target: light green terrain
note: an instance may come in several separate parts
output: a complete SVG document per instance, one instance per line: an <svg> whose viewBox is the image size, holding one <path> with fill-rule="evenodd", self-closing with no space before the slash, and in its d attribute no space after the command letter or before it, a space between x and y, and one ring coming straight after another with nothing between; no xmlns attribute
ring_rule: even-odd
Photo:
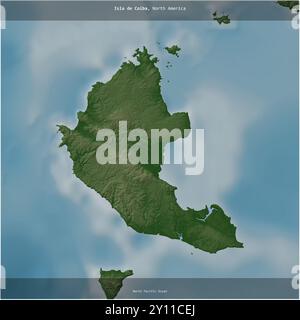
<svg viewBox="0 0 300 320"><path fill-rule="evenodd" d="M138 63L125 62L107 83L97 82L88 94L87 109L83 112L78 112L78 124L73 130L63 125L58 125L62 136L61 146L66 146L73 163L73 172L86 186L94 190L102 197L106 199L130 227L140 233L163 236L190 244L194 247L212 253L227 248L233 247L240 248L244 246L236 238L236 227L231 223L230 219L218 205L214 204L201 210L185 209L181 208L177 202L175 195L176 187L169 184L159 178L162 160L160 156L160 164L136 164L111 164L99 165L96 159L96 150L102 142L96 142L96 134L99 129L109 128L118 133L118 125L120 120L128 120L128 130L139 128L145 129L150 135L150 130L165 128L169 129L178 128L182 131L190 128L189 114L182 112L170 114L161 94L161 76L157 65L158 59L149 54L145 46L142 50L137 49L134 55ZM165 147L161 143L160 155Z"/></svg>

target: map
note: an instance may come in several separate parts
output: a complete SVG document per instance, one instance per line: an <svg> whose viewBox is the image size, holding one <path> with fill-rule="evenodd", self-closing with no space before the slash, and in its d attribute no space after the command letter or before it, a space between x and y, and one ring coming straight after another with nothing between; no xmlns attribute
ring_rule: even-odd
<svg viewBox="0 0 300 320"><path fill-rule="evenodd" d="M106 316L145 314L149 311L127 309L127 302L119 309L120 300L201 299L297 299L299 286L299 9L299 1L72 1L5 1L1 2L1 167L1 299L109 299Z"/></svg>

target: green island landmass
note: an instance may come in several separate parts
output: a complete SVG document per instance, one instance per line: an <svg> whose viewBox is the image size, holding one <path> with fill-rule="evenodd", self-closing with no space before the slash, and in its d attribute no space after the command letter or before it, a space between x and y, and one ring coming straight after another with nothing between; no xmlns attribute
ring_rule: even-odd
<svg viewBox="0 0 300 320"><path fill-rule="evenodd" d="M290 10L294 7L299 4L299 1L277 1L278 4L285 7L289 8Z"/></svg>
<svg viewBox="0 0 300 320"><path fill-rule="evenodd" d="M217 12L215 11L213 14L213 20L217 21L220 24L229 24L231 20L230 21L229 15L227 15L217 16Z"/></svg>
<svg viewBox="0 0 300 320"><path fill-rule="evenodd" d="M116 297L123 285L123 280L128 277L133 275L133 271L131 270L127 270L123 272L120 270L110 270L106 271L101 268L100 271L100 275L99 282L104 292L107 299L113 299Z"/></svg>
<svg viewBox="0 0 300 320"><path fill-rule="evenodd" d="M175 55L176 57L180 57L179 56L178 52L182 49L178 46L176 45L172 45L174 46L168 47L163 48L170 54Z"/></svg>
<svg viewBox="0 0 300 320"><path fill-rule="evenodd" d="M167 129L180 128L184 137L184 129L190 129L190 122L188 114L184 112L170 114L161 94L161 74L156 64L158 60L145 48L136 50L133 56L137 59L137 64L130 61L123 63L119 69L107 83L98 82L93 85L92 89L88 94L86 111L77 113L78 123L73 130L63 125L58 125L62 138L61 146L66 146L73 163L73 172L85 185L94 190L101 196L109 201L111 205L120 215L129 226L139 233L164 236L173 239L180 240L206 252L215 253L220 250L231 247L242 248L243 244L236 239L236 228L220 206L213 204L200 210L195 210L190 208L184 209L179 206L175 194L176 187L159 178L159 174L163 160L161 155L159 164L109 164L99 165L96 159L96 150L102 142L96 142L96 135L99 129L109 128L115 131L118 137L118 125L120 120L128 120L128 131L137 128L142 128L147 132L149 138L151 129ZM162 155L165 146L161 142L159 151Z"/></svg>

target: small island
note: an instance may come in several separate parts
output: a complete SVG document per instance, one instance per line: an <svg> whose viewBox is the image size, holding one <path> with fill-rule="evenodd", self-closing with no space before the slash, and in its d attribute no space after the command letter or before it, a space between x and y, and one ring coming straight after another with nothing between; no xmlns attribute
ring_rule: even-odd
<svg viewBox="0 0 300 320"><path fill-rule="evenodd" d="M294 7L298 5L299 5L299 1L277 1L278 4L285 7L289 8L290 10Z"/></svg>
<svg viewBox="0 0 300 320"><path fill-rule="evenodd" d="M178 52L182 49L176 45L174 45L170 47L165 47L165 49L168 53L177 56L175 57L179 57L179 56Z"/></svg>
<svg viewBox="0 0 300 320"><path fill-rule="evenodd" d="M229 24L231 20L230 21L229 15L227 15L217 16L217 12L215 11L213 14L213 20L217 21L220 24L224 23L225 24Z"/></svg>
<svg viewBox="0 0 300 320"><path fill-rule="evenodd" d="M128 277L133 275L133 271L131 270L127 270L123 272L120 270L110 270L106 271L101 268L100 271L100 275L99 282L104 292L107 299L113 299L116 297L123 285L123 280Z"/></svg>

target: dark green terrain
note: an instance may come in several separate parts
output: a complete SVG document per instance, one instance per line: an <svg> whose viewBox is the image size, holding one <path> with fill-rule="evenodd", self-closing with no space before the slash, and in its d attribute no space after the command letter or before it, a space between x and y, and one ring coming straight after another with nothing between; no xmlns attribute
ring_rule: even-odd
<svg viewBox="0 0 300 320"><path fill-rule="evenodd" d="M299 1L277 1L278 4L285 7L289 8L291 11L291 9L299 4Z"/></svg>
<svg viewBox="0 0 300 320"><path fill-rule="evenodd" d="M119 270L111 270L105 271L101 269L100 270L100 275L99 282L105 294L107 299L113 299L116 297L123 285L123 280L128 277L133 275L133 271L131 270L127 270L123 272Z"/></svg>
<svg viewBox="0 0 300 320"><path fill-rule="evenodd" d="M231 20L230 21L229 15L226 15L218 16L216 11L215 13L214 11L213 16L213 20L217 21L220 24L229 24Z"/></svg>
<svg viewBox="0 0 300 320"><path fill-rule="evenodd" d="M176 45L174 45L170 47L165 47L165 49L168 53L176 56L179 57L179 51L182 49Z"/></svg>

